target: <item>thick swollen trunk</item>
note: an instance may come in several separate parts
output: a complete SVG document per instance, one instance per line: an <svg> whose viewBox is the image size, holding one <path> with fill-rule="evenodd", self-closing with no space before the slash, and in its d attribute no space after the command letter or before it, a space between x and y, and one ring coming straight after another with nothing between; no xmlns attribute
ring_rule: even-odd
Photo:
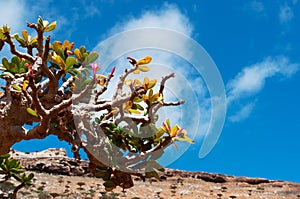
<svg viewBox="0 0 300 199"><path fill-rule="evenodd" d="M9 125L9 122L4 119L1 119L0 122L0 154L2 155L9 152L10 149L13 144L20 141L20 136L17 135L19 134L20 135L22 132L13 131L13 127L12 129ZM17 130L16 128L15 130Z"/></svg>
<svg viewBox="0 0 300 199"><path fill-rule="evenodd" d="M16 143L22 140L26 139L26 140L35 138L39 138L41 136L31 134L30 137L27 135L25 129L23 129L21 125L17 126L11 125L12 121L9 120L9 118L3 118L5 119L0 119L0 153L1 155L9 152L10 148Z"/></svg>

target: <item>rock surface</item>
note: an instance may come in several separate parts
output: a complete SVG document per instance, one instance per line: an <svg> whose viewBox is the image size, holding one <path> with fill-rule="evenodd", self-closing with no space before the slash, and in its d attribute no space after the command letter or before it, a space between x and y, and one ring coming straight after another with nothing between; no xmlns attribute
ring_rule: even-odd
<svg viewBox="0 0 300 199"><path fill-rule="evenodd" d="M25 153L14 150L11 150L10 154L11 154L13 158L20 160L24 168L29 171L46 172L44 173L58 174L72 176L81 176L85 175L92 176L88 171L88 162L84 161L77 161L74 159L67 157L65 149L61 148L59 149L51 148L40 152Z"/></svg>
<svg viewBox="0 0 300 199"><path fill-rule="evenodd" d="M93 177L88 171L88 162L84 161L79 161L66 157L66 153L64 149L50 149L45 151L32 153L24 153L16 151L10 151L13 157L20 160L25 168L35 172L35 184L28 190L22 190L20 193L20 198L111 198L128 198L132 199L145 198L184 198L188 199L201 198L223 199L240 198L254 198L279 199L283 198L288 199L300 199L300 184L289 182L270 180L261 178L236 177L220 174L213 174L201 172L189 172L167 169L165 173L162 173L160 181L153 179L143 182L138 178L134 179L135 186L123 192L119 187L113 192L105 192L102 180Z"/></svg>

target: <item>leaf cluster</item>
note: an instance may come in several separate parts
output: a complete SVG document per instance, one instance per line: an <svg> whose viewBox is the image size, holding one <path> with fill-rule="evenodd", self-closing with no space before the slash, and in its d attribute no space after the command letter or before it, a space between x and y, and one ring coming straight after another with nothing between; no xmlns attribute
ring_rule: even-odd
<svg viewBox="0 0 300 199"><path fill-rule="evenodd" d="M5 154L5 155L0 156L0 175L2 175L4 176L0 182L1 183L3 183L11 179L12 178L16 180L16 181L20 183L14 189L13 193L10 193L10 198L16 198L16 195L18 191L22 188L26 186L31 186L32 184L32 180L34 176L33 172L27 175L25 173L25 169L23 169L21 164L18 160L11 158L9 154Z"/></svg>

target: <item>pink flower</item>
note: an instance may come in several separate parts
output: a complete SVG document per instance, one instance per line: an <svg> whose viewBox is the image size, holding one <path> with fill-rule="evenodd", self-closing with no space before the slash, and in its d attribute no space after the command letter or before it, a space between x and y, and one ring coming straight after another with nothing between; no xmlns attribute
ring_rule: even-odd
<svg viewBox="0 0 300 199"><path fill-rule="evenodd" d="M96 75L98 67L98 64L97 63L94 63L90 64L92 68L93 74Z"/></svg>
<svg viewBox="0 0 300 199"><path fill-rule="evenodd" d="M24 66L28 68L29 74L30 77L34 77L33 69L31 64L25 63Z"/></svg>

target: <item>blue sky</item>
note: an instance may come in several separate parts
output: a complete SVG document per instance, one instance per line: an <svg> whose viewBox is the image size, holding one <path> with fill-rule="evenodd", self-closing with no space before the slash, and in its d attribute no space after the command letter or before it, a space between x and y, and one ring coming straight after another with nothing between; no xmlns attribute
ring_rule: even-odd
<svg viewBox="0 0 300 199"><path fill-rule="evenodd" d="M121 1L108 0L96 1L47 1L8 1L0 0L0 6L5 9L0 14L0 24L9 23L13 31L20 32L25 26L25 21L35 21L39 14L49 21L57 20L58 26L52 38L59 40L69 39L79 46L84 45L90 49L95 49L98 44L110 36L122 31L145 27L157 27L171 29L191 37L204 47L216 64L223 79L227 97L227 113L221 136L212 151L205 158L200 159L198 155L209 118L208 94L202 81L197 79L190 80L195 87L200 106L204 107L201 112L202 118L198 135L192 133L196 141L195 145L188 147L185 153L168 167L193 171L203 171L242 176L262 177L300 182L299 170L300 166L300 147L298 143L300 139L300 97L299 93L300 77L300 30L299 26L300 16L296 11L300 9L300 3L296 0L268 1L250 0L240 1L236 0L222 1L174 1L170 2L160 1L135 1L131 0ZM57 141L54 137L43 141L34 141L18 143L13 148L29 151L33 151L51 147L63 146L67 144ZM157 57L156 62L163 62L168 60L163 52L159 55L153 52ZM8 55L4 50L0 56ZM189 67L185 62L182 67ZM179 58L176 63L182 63ZM183 51L189 51L183 47ZM171 153L175 153L173 148Z"/></svg>

